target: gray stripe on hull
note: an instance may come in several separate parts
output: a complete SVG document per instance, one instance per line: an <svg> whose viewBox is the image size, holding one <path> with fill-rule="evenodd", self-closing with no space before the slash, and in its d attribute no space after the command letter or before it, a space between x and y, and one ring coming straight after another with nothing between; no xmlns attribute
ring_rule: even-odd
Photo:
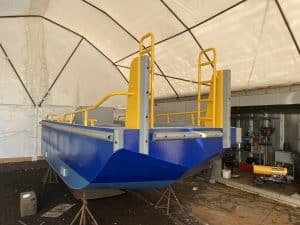
<svg viewBox="0 0 300 225"><path fill-rule="evenodd" d="M101 131L88 129L78 127L63 125L65 124L56 124L49 122L43 121L40 123L44 126L52 128L57 130L75 134L81 135L85 136L102 140L111 141L113 141L114 135L112 132Z"/></svg>

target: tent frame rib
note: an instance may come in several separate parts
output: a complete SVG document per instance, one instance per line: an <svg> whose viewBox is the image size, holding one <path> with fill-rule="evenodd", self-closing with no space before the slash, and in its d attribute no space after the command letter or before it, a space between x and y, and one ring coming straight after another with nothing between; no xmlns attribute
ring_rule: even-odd
<svg viewBox="0 0 300 225"><path fill-rule="evenodd" d="M26 93L30 99L34 107L36 107L36 104L33 98L27 88L25 84L21 78L14 65L11 60L2 44L0 42L0 47L5 56L14 72L18 79L24 89Z"/></svg>
<svg viewBox="0 0 300 225"><path fill-rule="evenodd" d="M299 55L300 55L300 49L296 39L293 32L291 28L284 12L278 0L274 0L282 17L282 18L284 21L285 25L287 28L291 38L296 48Z"/></svg>
<svg viewBox="0 0 300 225"><path fill-rule="evenodd" d="M45 20L65 30L70 32L75 35L81 38L82 37L83 37L85 41L86 41L111 63L117 70L123 78L127 84L128 82L128 81L126 77L122 72L116 65L116 63L114 63L112 59L111 59L98 48L90 41L86 37L75 31L53 20L41 15L8 15L4 16L0 16L0 19L17 18L40 18Z"/></svg>
<svg viewBox="0 0 300 225"><path fill-rule="evenodd" d="M160 1L165 7L185 28L186 30L187 28L188 32L191 36L200 49L201 50L203 51L204 50L202 46L195 36L189 28L177 14L172 9L164 0L160 0ZM210 61L211 61L209 57L205 51L204 54L207 60ZM211 63L210 65L213 67L213 66Z"/></svg>
<svg viewBox="0 0 300 225"><path fill-rule="evenodd" d="M209 21L223 14L240 5L244 3L249 0L242 0L238 2L223 10L204 20L190 27L189 28L172 35L155 43L155 45L158 45L167 41L183 34L190 31L191 30L199 26L204 24ZM116 61L114 62L117 63L118 63L128 58L137 53L139 52L137 51L135 51L123 57Z"/></svg>
<svg viewBox="0 0 300 225"><path fill-rule="evenodd" d="M159 73L155 73L155 75L159 76L163 76L161 77L166 76L168 78L175 80L177 80L191 83L196 84L197 84L197 81L190 80L182 78L172 76L168 75L163 75ZM130 69L130 67L117 64L117 66L121 68Z"/></svg>
<svg viewBox="0 0 300 225"><path fill-rule="evenodd" d="M97 51L104 57L116 68L127 84L129 83L128 79L126 77L114 62L105 54L98 48L89 40L85 37L83 37L86 42L88 43Z"/></svg>
<svg viewBox="0 0 300 225"><path fill-rule="evenodd" d="M102 13L114 22L120 28L125 32L133 39L138 43L139 43L139 40L126 28L115 19L112 16L102 9L93 4L86 0L83 0L81 1L90 6L96 10ZM171 88L177 97L178 99L179 97L178 93L174 87L168 79L164 74L164 73L161 68L155 60L155 65L158 69Z"/></svg>
<svg viewBox="0 0 300 225"><path fill-rule="evenodd" d="M39 16L47 21L54 24L74 34L80 37L83 37L85 41L89 43L93 48L103 56L114 66L115 66L118 71L123 78L126 82L128 85L128 81L126 77L122 72L116 65L113 61L112 59L111 59L98 48L88 39L84 36L77 32L76 32L73 30L48 18L43 16Z"/></svg>
<svg viewBox="0 0 300 225"><path fill-rule="evenodd" d="M82 36L79 41L76 45L75 47L66 61L60 70L52 83L48 89L44 96L41 100L38 106L41 107L43 103L46 99L50 93L52 89L56 83L58 79L59 79L63 72L66 67L77 50L84 39Z"/></svg>

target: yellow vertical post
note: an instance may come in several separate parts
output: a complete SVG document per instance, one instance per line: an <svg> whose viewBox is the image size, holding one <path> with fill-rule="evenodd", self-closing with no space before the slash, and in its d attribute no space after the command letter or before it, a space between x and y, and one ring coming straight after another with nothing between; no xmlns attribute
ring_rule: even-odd
<svg viewBox="0 0 300 225"><path fill-rule="evenodd" d="M72 124L74 118L74 114L70 114L69 123Z"/></svg>
<svg viewBox="0 0 300 225"><path fill-rule="evenodd" d="M195 123L195 120L193 112L191 115L192 124L194 127Z"/></svg>
<svg viewBox="0 0 300 225"><path fill-rule="evenodd" d="M88 110L84 111L84 126L88 126L88 111L86 111Z"/></svg>
<svg viewBox="0 0 300 225"><path fill-rule="evenodd" d="M216 113L217 111L215 118L215 127L220 128L224 127L223 126L224 105L224 95L223 97L224 89L224 84L223 77L224 75L223 70L219 70L221 71L217 71L216 82L216 86L215 84L216 90Z"/></svg>
<svg viewBox="0 0 300 225"><path fill-rule="evenodd" d="M128 92L133 93L133 95L128 96L127 102L126 113L125 122L125 126L126 128L139 129L140 127L140 94L141 74L141 70L140 66L141 62L139 55L138 57L134 58L132 62L131 61L130 71L129 84L128 88Z"/></svg>

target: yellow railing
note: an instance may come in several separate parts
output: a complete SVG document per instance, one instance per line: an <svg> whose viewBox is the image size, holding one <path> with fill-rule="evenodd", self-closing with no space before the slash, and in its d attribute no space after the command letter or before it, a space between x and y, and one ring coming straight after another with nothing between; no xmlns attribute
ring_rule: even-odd
<svg viewBox="0 0 300 225"><path fill-rule="evenodd" d="M48 114L45 118L45 120L51 120L61 122L65 121L63 119L63 117L62 117L57 114Z"/></svg>
<svg viewBox="0 0 300 225"><path fill-rule="evenodd" d="M176 116L182 116L189 115L191 117L191 121L192 125L195 125L195 114L196 116L198 111L190 111L186 112L181 112L165 113L155 115L155 117L166 117L166 122L169 123L171 122L170 118ZM201 111L204 112L206 111Z"/></svg>
<svg viewBox="0 0 300 225"><path fill-rule="evenodd" d="M150 69L149 67L150 73L150 85L149 89L150 99L150 128L153 128L154 126L154 71L155 55L155 51L154 47L155 41L154 34L152 33L148 33L141 38L139 45L139 55L141 56L145 54L149 54L150 56ZM150 38L150 46L146 47L144 47L144 41Z"/></svg>
<svg viewBox="0 0 300 225"><path fill-rule="evenodd" d="M216 79L217 75L216 66L216 50L213 48L207 48L209 49L205 49L199 53L198 64L198 84L197 105L197 125L199 126L201 125L201 121L212 121L212 127L215 127L216 121ZM211 65L213 70L212 74L212 78L209 80L202 80L202 68L207 65ZM212 115L207 115L205 117L201 117L201 103L207 103L207 105L212 102ZM211 94L212 96L209 95L209 97L205 99L202 99L201 92L201 86L203 85L207 85L211 87L209 88L213 88L213 92ZM204 55L209 52L212 52L212 55L213 59L209 61L203 62L202 63L203 55ZM208 111L206 111L206 115L207 114Z"/></svg>
<svg viewBox="0 0 300 225"><path fill-rule="evenodd" d="M63 122L66 122L73 123L74 116L79 113L84 113L84 126L88 126L88 122L90 122L91 127L92 126L94 125L96 120L88 118L88 113L98 108L108 99L113 96L126 95L126 96L131 95L134 93L126 92L111 92L98 101L97 103L90 107L69 112L64 114L62 120L63 118Z"/></svg>
<svg viewBox="0 0 300 225"><path fill-rule="evenodd" d="M200 126L202 121L212 121L212 127L216 127L216 79L217 75L216 66L216 50L213 48L207 48L209 49L205 49L199 53L198 64L198 79L197 86L198 84L197 103L197 111L180 112L168 113L157 114L156 117L166 117L166 122L170 124L170 118L176 116L190 115L191 119L192 125L196 125L195 122L195 114L197 117L197 126ZM202 68L207 65L211 65L213 70L211 79L209 80L202 80ZM211 89L212 87L212 93L208 95L209 97L204 99L202 98L201 93L201 86L203 85L210 86ZM206 110L201 110L201 103L205 103L208 104L212 103L212 115L207 115L208 113L208 108L207 106ZM212 56L214 58L210 61L202 62L202 56L209 52L212 52ZM206 114L205 117L201 116L202 112Z"/></svg>

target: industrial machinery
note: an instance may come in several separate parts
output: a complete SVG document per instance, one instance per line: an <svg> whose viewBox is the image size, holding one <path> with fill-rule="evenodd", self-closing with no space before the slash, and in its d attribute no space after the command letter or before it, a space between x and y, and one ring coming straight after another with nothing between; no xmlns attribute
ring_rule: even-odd
<svg viewBox="0 0 300 225"><path fill-rule="evenodd" d="M268 118L264 118L263 123L265 124L261 127L260 132L259 153L259 163L265 165L270 165L270 158L272 146L271 137L274 132L274 128L270 126L270 121ZM263 156L263 161L262 158L262 154Z"/></svg>
<svg viewBox="0 0 300 225"><path fill-rule="evenodd" d="M288 168L282 167L266 166L260 165L254 165L253 168L253 173L256 174L255 182L257 185L261 185L262 184L266 181L270 181L280 183L286 183L287 181L286 177L288 172L287 169Z"/></svg>
<svg viewBox="0 0 300 225"><path fill-rule="evenodd" d="M294 180L295 178L295 164L294 160L293 153L288 151L275 151L275 165L278 166L286 167L288 172L287 175L287 180L290 181Z"/></svg>
<svg viewBox="0 0 300 225"><path fill-rule="evenodd" d="M131 62L128 92L113 92L108 94L93 106L66 113L62 116L56 115L49 115L41 121L42 129L42 152L49 164L69 187L74 189L95 188L149 188L166 187L182 177L195 171L210 160L219 155L227 148L236 142L236 128L230 128L230 70L216 71L216 53L214 49L207 49L200 53L198 63L199 67L198 82L198 108L196 112L188 112L194 125L189 127L155 127L154 102L154 35L150 33L141 38L139 55ZM102 127L97 126L95 119L90 118L90 112L101 106L108 98L122 95L127 96L125 127L108 126ZM213 70L211 80L202 80L202 66L210 66ZM201 88L204 84L210 88L208 98L204 99L201 95ZM202 55L208 52L213 52L213 60L206 62L202 62ZM74 124L74 117L79 114L83 116L83 124ZM148 38L152 44L148 47L144 47L144 42ZM172 114L161 116L166 117L169 123Z"/></svg>

